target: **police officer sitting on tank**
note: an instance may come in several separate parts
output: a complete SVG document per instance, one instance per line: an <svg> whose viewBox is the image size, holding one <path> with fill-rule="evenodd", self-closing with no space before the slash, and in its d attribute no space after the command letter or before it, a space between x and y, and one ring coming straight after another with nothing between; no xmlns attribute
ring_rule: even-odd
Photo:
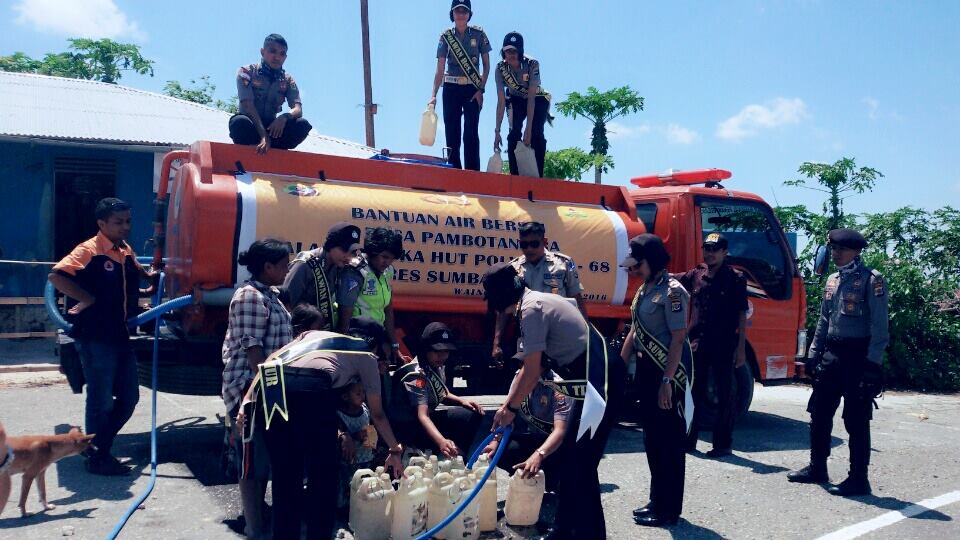
<svg viewBox="0 0 960 540"><path fill-rule="evenodd" d="M808 355L808 370L813 380L813 391L807 409L811 416L811 449L809 465L787 475L790 482L809 483L829 483L827 468L833 419L842 397L844 403L843 420L849 436L850 469L847 479L828 490L831 494L843 496L867 495L871 493L868 472L871 448L869 424L875 399L882 390L882 364L884 351L889 341L886 286L880 273L864 265L859 255L867 244L860 232L849 229L834 229L827 235L832 259L839 271L828 277L814 337Z"/></svg>
<svg viewBox="0 0 960 540"><path fill-rule="evenodd" d="M264 40L260 63L243 66L237 72L237 84L240 113L232 116L229 122L229 134L234 143L244 145L256 145L258 153L264 154L271 148L292 149L298 146L308 135L312 127L308 121L302 117L302 105L297 84L292 76L283 69L288 49L286 40L278 34L270 34ZM284 100L289 105L289 111L280 115Z"/></svg>
<svg viewBox="0 0 960 540"><path fill-rule="evenodd" d="M541 91L540 68L539 61L524 54L524 38L519 32L510 32L504 38L501 53L503 60L496 66L495 77L498 101L497 106L494 151L500 153L501 139L500 129L506 107L509 102L511 118L507 149L511 175L519 175L515 152L518 142L534 149L539 175L543 176L546 147L544 128L549 116L549 94Z"/></svg>
<svg viewBox="0 0 960 540"><path fill-rule="evenodd" d="M735 369L745 365L745 339L747 300L746 280L740 272L727 264L728 239L719 233L709 233L702 244L704 262L686 273L675 276L690 294L692 304L689 336L698 380L692 389L696 413L687 441L687 451L695 451L698 438L698 424L707 408L709 380L712 379L717 399L717 417L713 430L713 449L706 454L711 457L722 457L731 454L733 428L736 416L735 405Z"/></svg>
<svg viewBox="0 0 960 540"><path fill-rule="evenodd" d="M452 351L456 351L451 330L444 323L432 322L424 328L417 349L418 354L414 360L402 366L393 375L394 387L391 414L400 438L421 449L433 449L449 458L468 452L477 432L484 413L483 408L476 402L453 394L447 386L444 366ZM442 404L451 406L441 409L437 408Z"/></svg>
<svg viewBox="0 0 960 540"><path fill-rule="evenodd" d="M538 222L529 222L519 225L519 245L523 254L511 262L518 274L525 282L528 288L535 291L554 294L575 299L577 307L585 319L587 319L586 304L582 294L583 287L579 280L577 266L573 259L563 253L551 251L545 248L550 242L545 236L545 225ZM492 357L499 360L502 356L501 341L503 331L511 318L512 314L498 312L494 335Z"/></svg>
<svg viewBox="0 0 960 540"><path fill-rule="evenodd" d="M291 264L283 286L288 307L292 307L304 302L316 306L324 316L323 329L345 333L347 328L360 292L361 277L358 271L349 264L354 257L354 252L361 249L359 227L347 222L340 222L331 227L328 232L322 249L316 249L298 253Z"/></svg>

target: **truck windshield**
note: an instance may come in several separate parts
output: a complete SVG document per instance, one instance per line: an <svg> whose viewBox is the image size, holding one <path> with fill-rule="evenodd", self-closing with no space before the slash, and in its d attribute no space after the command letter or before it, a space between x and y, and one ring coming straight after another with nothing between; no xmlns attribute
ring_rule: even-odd
<svg viewBox="0 0 960 540"><path fill-rule="evenodd" d="M729 240L728 255L726 261L744 271L748 279L748 290L752 296L761 296L779 300L788 299L792 292L791 282L793 263L784 243L780 226L766 205L751 201L697 197L697 204L699 208L703 238L714 231L722 234Z"/></svg>

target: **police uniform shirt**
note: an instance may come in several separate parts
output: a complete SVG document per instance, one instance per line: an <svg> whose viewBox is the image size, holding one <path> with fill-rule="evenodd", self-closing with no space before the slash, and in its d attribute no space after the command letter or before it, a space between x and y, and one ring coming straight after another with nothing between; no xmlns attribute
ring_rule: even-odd
<svg viewBox="0 0 960 540"><path fill-rule="evenodd" d="M886 287L883 278L880 273L865 266L858 256L850 265L829 276L824 292L820 315L811 347L807 356L813 358L824 353L827 338L860 338L869 337L868 360L878 364L882 363L882 357L889 340L888 323L888 309ZM824 358L825 363L829 363L830 358Z"/></svg>
<svg viewBox="0 0 960 540"><path fill-rule="evenodd" d="M331 388L335 389L342 388L354 382L361 382L366 395L379 395L381 390L381 379L378 367L377 357L371 353L355 351L336 351L322 350L310 352L299 357L288 364L292 368L315 369L328 373L331 378ZM290 344L294 345L322 331L312 331L305 334Z"/></svg>
<svg viewBox="0 0 960 540"><path fill-rule="evenodd" d="M570 301L558 295L529 290L524 293L520 303L520 335L518 339L517 354L521 359L532 353L542 352L559 366L566 366L584 354L587 346L587 325L577 307Z"/></svg>
<svg viewBox="0 0 960 540"><path fill-rule="evenodd" d="M634 307L634 313L646 330L665 346L669 347L672 340L671 332L687 328L687 315L689 307L689 295L680 282L664 273L656 282L647 284L638 292Z"/></svg>
<svg viewBox="0 0 960 540"><path fill-rule="evenodd" d="M445 368L442 366L435 368L427 364L425 360L420 362L416 357L413 361L418 363L415 372L415 376L406 378L403 382L403 387L407 394L408 401L414 410L421 405L427 405L429 412L434 410L441 404L437 401L435 393L430 390L430 383L427 379L427 370L432 371L442 381L446 381Z"/></svg>
<svg viewBox="0 0 960 540"><path fill-rule="evenodd" d="M353 313L353 317L367 316L384 326L385 319L385 308L392 302L392 281L396 272L391 264L378 277L364 257L356 268L361 277L361 285Z"/></svg>
<svg viewBox="0 0 960 540"><path fill-rule="evenodd" d="M291 109L297 104L301 104L301 100L298 87L293 77L283 70L273 70L261 63L244 66L238 69L237 78L238 97L239 101L252 100L264 126L268 126L281 111L285 100Z"/></svg>
<svg viewBox="0 0 960 540"><path fill-rule="evenodd" d="M334 264L328 264L322 249L316 249L311 252L314 257L321 261L331 295L338 306L348 306L355 305L360 292L362 278L356 269L348 266L341 269ZM300 303L316 304L317 293L315 276L309 265L301 261L294 261L291 265L282 288L288 292L290 305L295 306Z"/></svg>
<svg viewBox="0 0 960 540"><path fill-rule="evenodd" d="M538 60L525 56L521 59L519 69L515 69L508 63L505 60L501 62L512 75L518 84L525 89L529 89L532 86L541 87L540 69ZM505 81L498 64L498 68L494 70L496 83L499 87L504 88L508 95L512 97L523 97L520 93L515 91L506 85Z"/></svg>
<svg viewBox="0 0 960 540"><path fill-rule="evenodd" d="M461 44L475 66L479 71L480 67L479 59L482 54L490 52L492 48L486 33L478 26L468 25L464 34L460 35L453 29L454 36ZM465 74L453 54L449 54L448 44L441 33L438 44L436 58L447 58L445 75L450 76L463 77Z"/></svg>
<svg viewBox="0 0 960 540"><path fill-rule="evenodd" d="M740 313L748 310L746 280L742 273L726 264L721 265L712 279L708 274L709 270L706 264L701 264L679 277L679 281L689 293L691 298L690 337L694 339L701 337L729 338L737 333Z"/></svg>
<svg viewBox="0 0 960 540"><path fill-rule="evenodd" d="M526 257L521 256L511 262L517 272L525 281L529 289L540 292L557 294L566 297L573 297L585 290L580 282L576 263L570 257L558 252L545 251L544 256L536 263L527 262Z"/></svg>
<svg viewBox="0 0 960 540"><path fill-rule="evenodd" d="M515 433L549 435L549 431L544 431L536 426L552 426L558 421L568 422L572 414L574 403L573 398L564 395L546 385L544 379L551 380L556 378L552 371L547 370L534 388L517 415L515 423ZM518 381L518 377L516 375L511 385L511 392Z"/></svg>

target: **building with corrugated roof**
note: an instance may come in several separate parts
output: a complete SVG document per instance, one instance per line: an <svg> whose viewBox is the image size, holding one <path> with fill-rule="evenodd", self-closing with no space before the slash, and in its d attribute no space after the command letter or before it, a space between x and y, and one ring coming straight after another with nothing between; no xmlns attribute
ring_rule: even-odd
<svg viewBox="0 0 960 540"><path fill-rule="evenodd" d="M183 148L199 140L231 143L228 133L229 112L158 94L114 84L30 74L0 72L0 255L0 260L51 262L58 260L78 243L94 235L97 229L92 214L97 200L112 195L128 201L134 208L134 224L130 239L131 246L141 254L152 231L153 203L162 155L171 150ZM50 265L0 263L0 304L36 303L42 292ZM310 152L367 158L376 153L368 146L312 133L296 150ZM0 335L9 328L0 315Z"/></svg>

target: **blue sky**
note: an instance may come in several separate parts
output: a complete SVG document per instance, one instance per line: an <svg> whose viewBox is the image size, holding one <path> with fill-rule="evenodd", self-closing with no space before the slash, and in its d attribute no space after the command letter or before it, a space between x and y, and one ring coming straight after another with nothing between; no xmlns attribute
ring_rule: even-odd
<svg viewBox="0 0 960 540"><path fill-rule="evenodd" d="M820 205L820 193L782 186L802 161L833 161L847 155L886 174L873 193L848 199L847 212L881 211L909 205L932 209L947 204L960 205L960 138L957 127L960 116L960 2L923 2L733 1L729 2L531 1L474 0L474 22L486 30L496 50L506 31L517 30L525 35L527 52L541 61L544 86L559 98L592 85L602 90L628 84L646 98L645 111L620 119L611 127L611 151L617 166L604 182L626 185L630 177L675 168L721 167L734 171L729 187L758 193L772 203ZM351 0L301 2L136 2L128 0L6 0L0 4L0 55L20 51L36 56L65 49L67 36L108 37L141 45L144 56L155 60L155 78L127 74L121 84L160 92L166 80L211 76L222 99L234 93L236 67L257 60L262 37L271 31L283 34L291 44L286 68L297 78L303 93L305 115L321 133L363 141L359 2ZM374 100L381 106L376 119L377 146L397 152L423 152L417 141L418 119L430 94L438 33L449 24L447 0L370 0ZM560 117L547 132L548 148L589 147L588 122ZM481 116L481 158L484 163L492 151L495 95L490 91Z"/></svg>

